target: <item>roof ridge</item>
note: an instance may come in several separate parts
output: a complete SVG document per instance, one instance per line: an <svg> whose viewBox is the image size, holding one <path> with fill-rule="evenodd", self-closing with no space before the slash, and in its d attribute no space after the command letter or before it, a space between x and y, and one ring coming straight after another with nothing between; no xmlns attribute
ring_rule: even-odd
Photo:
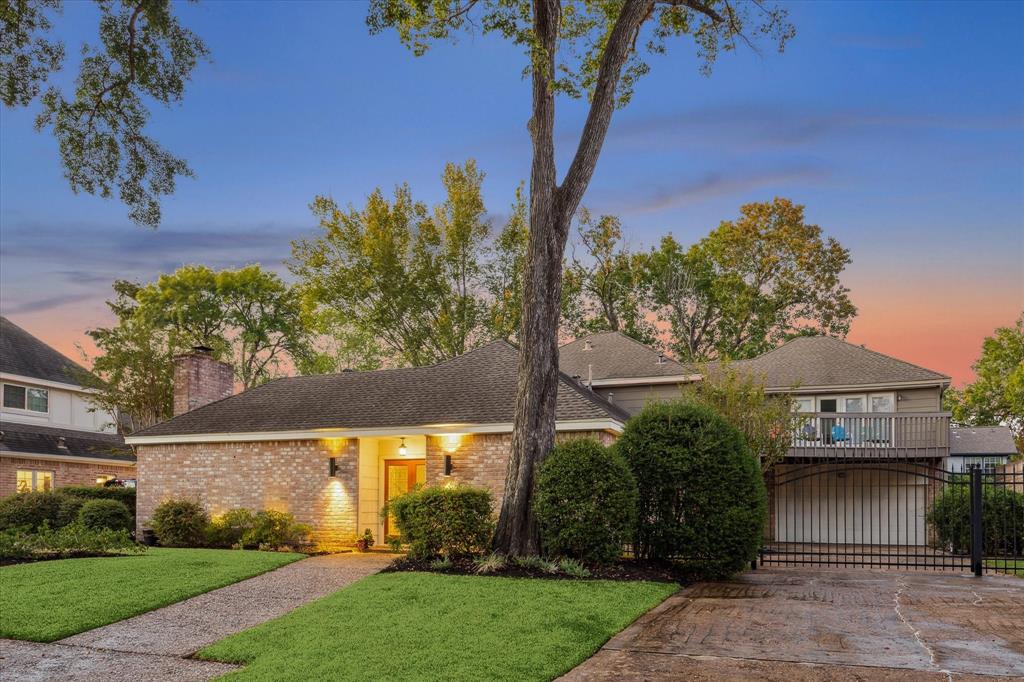
<svg viewBox="0 0 1024 682"><path fill-rule="evenodd" d="M682 363L661 350L648 345L638 340L619 330L609 330L607 331L594 333L579 337L559 347L560 349L566 347L579 341L583 341L597 336L614 335L620 337L645 350L658 355L671 362L682 367Z"/></svg>
<svg viewBox="0 0 1024 682"><path fill-rule="evenodd" d="M937 371L901 359L869 348L865 345L851 343L843 339L827 336L823 336L820 338L830 338L857 349L868 352L885 359L895 361L908 366L934 374L939 377L947 379L952 378Z"/></svg>
<svg viewBox="0 0 1024 682"><path fill-rule="evenodd" d="M566 383L579 395L592 402L606 411L612 416L623 421L629 419L629 414L622 408L616 405L604 397L599 395L591 389L585 387L564 372L559 369L559 375L560 383Z"/></svg>

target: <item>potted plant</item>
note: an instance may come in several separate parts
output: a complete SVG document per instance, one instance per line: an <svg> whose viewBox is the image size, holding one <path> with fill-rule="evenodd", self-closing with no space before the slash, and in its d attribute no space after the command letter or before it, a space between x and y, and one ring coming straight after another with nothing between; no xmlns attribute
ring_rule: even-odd
<svg viewBox="0 0 1024 682"><path fill-rule="evenodd" d="M371 529L367 528L362 536L357 539L357 547L360 551L365 552L370 551L374 544L374 538Z"/></svg>

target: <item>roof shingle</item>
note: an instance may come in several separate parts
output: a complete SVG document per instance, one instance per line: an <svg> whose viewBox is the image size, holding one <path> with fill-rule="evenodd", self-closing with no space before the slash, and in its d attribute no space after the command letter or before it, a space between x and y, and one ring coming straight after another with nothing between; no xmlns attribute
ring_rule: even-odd
<svg viewBox="0 0 1024 682"><path fill-rule="evenodd" d="M559 365L561 370L571 376L579 376L585 382L591 379L597 381L609 379L678 376L682 377L691 373L683 365L672 359L618 331L611 331L582 337L560 347L559 352Z"/></svg>
<svg viewBox="0 0 1024 682"><path fill-rule="evenodd" d="M1012 431L1008 427L1002 426L994 427L951 427L950 432L950 455L998 455L1013 456L1017 451Z"/></svg>
<svg viewBox="0 0 1024 682"><path fill-rule="evenodd" d="M85 371L82 367L4 317L0 317L0 372L51 381L73 384L78 384L70 370L75 369Z"/></svg>
<svg viewBox="0 0 1024 682"><path fill-rule="evenodd" d="M286 431L328 428L381 428L443 424L479 424L512 422L517 378L518 351L507 342L497 341L434 366L282 378L188 412L133 434L139 436L154 436ZM556 420L615 419L624 422L628 414L562 375L556 409Z"/></svg>
<svg viewBox="0 0 1024 682"><path fill-rule="evenodd" d="M2 426L2 437L0 437L0 453L9 452L14 453L124 460L126 462L135 462L135 457L120 435L48 427L5 421Z"/></svg>

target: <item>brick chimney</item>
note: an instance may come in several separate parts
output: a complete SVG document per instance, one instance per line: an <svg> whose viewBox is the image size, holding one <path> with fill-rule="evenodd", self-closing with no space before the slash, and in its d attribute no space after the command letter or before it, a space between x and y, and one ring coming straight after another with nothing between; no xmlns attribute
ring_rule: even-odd
<svg viewBox="0 0 1024 682"><path fill-rule="evenodd" d="M228 364L215 359L212 354L212 349L204 346L196 346L191 353L181 355L174 357L174 388L173 405L174 417L220 399L231 396L234 391L234 377L232 367Z"/></svg>

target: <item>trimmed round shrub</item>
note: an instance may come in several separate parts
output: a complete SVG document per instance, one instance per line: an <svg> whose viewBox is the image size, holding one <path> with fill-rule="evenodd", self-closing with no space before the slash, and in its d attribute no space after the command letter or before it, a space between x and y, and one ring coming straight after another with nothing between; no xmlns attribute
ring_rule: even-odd
<svg viewBox="0 0 1024 682"><path fill-rule="evenodd" d="M112 499L94 499L83 502L78 514L78 522L88 528L95 530L105 529L131 531L134 521L133 515L123 503Z"/></svg>
<svg viewBox="0 0 1024 682"><path fill-rule="evenodd" d="M741 433L718 414L707 407L679 402L650 403L627 422L623 434L614 446L632 469L638 485L637 528L634 538L634 548L639 558L678 561L685 570L698 576L711 578L726 577L742 570L758 555L767 518L767 493L759 463L749 450Z"/></svg>
<svg viewBox="0 0 1024 682"><path fill-rule="evenodd" d="M257 513L252 517L251 527L243 532L240 541L241 546L274 549L307 544L312 530L308 525L295 522L293 514L270 510L265 510Z"/></svg>
<svg viewBox="0 0 1024 682"><path fill-rule="evenodd" d="M565 556L591 563L609 563L621 556L624 543L629 542L636 525L637 483L628 465L617 452L589 439L580 439L562 443L554 448L539 469L533 503L545 552L553 556Z"/></svg>
<svg viewBox="0 0 1024 682"><path fill-rule="evenodd" d="M1024 556L1024 494L1005 487L984 484L982 498L983 551L986 555L999 556ZM971 550L971 498L968 483L969 477L965 475L946 485L934 502L927 518L934 529L939 547L957 554L968 554Z"/></svg>
<svg viewBox="0 0 1024 682"><path fill-rule="evenodd" d="M52 527L57 527L61 525L61 507L62 497L52 492L24 492L0 499L0 530L17 529L34 530L40 527L45 523Z"/></svg>
<svg viewBox="0 0 1024 682"><path fill-rule="evenodd" d="M168 500L159 505L155 510L150 524L160 545L167 547L194 547L203 546L205 539L205 531L209 523L208 515L201 505L191 500Z"/></svg>
<svg viewBox="0 0 1024 682"><path fill-rule="evenodd" d="M68 495L84 499L109 499L118 501L125 505L134 516L136 506L136 489L124 486L99 485L95 486L70 486L58 488L56 492L63 495Z"/></svg>
<svg viewBox="0 0 1024 682"><path fill-rule="evenodd" d="M408 544L410 558L422 560L438 556L457 557L476 555L485 552L489 547L494 528L491 493L487 490L463 485L424 487L404 494L388 502L382 512L383 519L390 513L393 517L402 542Z"/></svg>
<svg viewBox="0 0 1024 682"><path fill-rule="evenodd" d="M218 547L229 548L242 545L242 537L252 529L255 523L255 515L250 509L238 508L229 510L223 514L212 519L207 529L207 544L212 547Z"/></svg>

